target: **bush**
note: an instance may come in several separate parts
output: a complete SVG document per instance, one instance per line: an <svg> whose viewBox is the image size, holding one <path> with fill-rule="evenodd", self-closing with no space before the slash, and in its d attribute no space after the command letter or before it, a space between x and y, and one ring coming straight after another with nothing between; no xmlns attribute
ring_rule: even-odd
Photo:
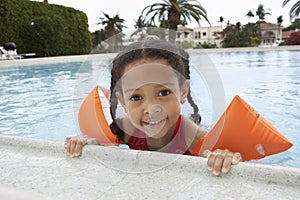
<svg viewBox="0 0 300 200"><path fill-rule="evenodd" d="M257 37L252 37L251 40L251 46L254 47L259 46L259 45L261 42L261 40Z"/></svg>
<svg viewBox="0 0 300 200"><path fill-rule="evenodd" d="M210 42L206 43L208 42L203 42L202 44L198 44L193 48L198 49L203 49L216 48L217 47L215 43L214 42Z"/></svg>
<svg viewBox="0 0 300 200"><path fill-rule="evenodd" d="M295 31L296 32L292 32L287 39L286 42L287 45L300 45L300 33Z"/></svg>
<svg viewBox="0 0 300 200"><path fill-rule="evenodd" d="M181 41L176 41L177 45L182 48L184 49L188 49L193 47L193 43L185 40L183 41L179 42Z"/></svg>
<svg viewBox="0 0 300 200"><path fill-rule="evenodd" d="M0 0L0 44L12 41L17 44L18 53L34 52L38 56L52 56L67 55L86 54L90 52L92 48L91 36L88 28L87 17L85 13L71 8L50 4L46 4L42 2L35 2L27 0Z"/></svg>

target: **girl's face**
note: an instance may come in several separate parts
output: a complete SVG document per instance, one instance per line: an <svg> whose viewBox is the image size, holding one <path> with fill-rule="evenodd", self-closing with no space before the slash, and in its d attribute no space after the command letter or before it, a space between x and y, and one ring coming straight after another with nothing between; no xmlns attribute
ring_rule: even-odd
<svg viewBox="0 0 300 200"><path fill-rule="evenodd" d="M146 59L142 59L125 66L121 80L122 90L122 94L118 92L116 95L126 111L131 122L135 127L145 132L148 137L156 138L160 138L168 134L173 134L180 112L180 104L185 102L189 88L189 82L187 79L181 88L180 87L178 78L171 66L163 60Z"/></svg>

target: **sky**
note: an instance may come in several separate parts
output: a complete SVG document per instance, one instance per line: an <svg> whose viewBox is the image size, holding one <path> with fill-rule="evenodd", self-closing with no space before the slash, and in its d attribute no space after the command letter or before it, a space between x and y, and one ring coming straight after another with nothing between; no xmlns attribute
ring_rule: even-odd
<svg viewBox="0 0 300 200"><path fill-rule="evenodd" d="M259 19L256 17L249 19L246 15L249 10L252 10L254 14L259 4L263 4L265 9L270 9L271 15L266 15L266 21L272 23L277 23L277 19L281 14L283 17L283 26L290 26L289 13L291 6L298 0L292 0L282 9L282 3L284 0L216 0L197 0L207 12L207 16L212 26L220 25L219 20L221 15L224 19L223 27L225 26L225 22L229 21L234 24L239 21L243 24L250 22L255 22ZM57 4L81 10L87 14L89 25L89 30L93 32L94 31L103 28L101 25L97 25L99 18L103 16L102 12L109 14L111 17L117 14L125 20L125 25L128 31L130 30L134 30L135 21L141 13L141 12L145 7L154 3L162 2L162 0L47 0L51 4ZM192 28L197 27L198 25L194 20L186 26ZM200 21L200 26L207 26L209 25L204 19ZM35 1L43 1L41 0L32 0Z"/></svg>

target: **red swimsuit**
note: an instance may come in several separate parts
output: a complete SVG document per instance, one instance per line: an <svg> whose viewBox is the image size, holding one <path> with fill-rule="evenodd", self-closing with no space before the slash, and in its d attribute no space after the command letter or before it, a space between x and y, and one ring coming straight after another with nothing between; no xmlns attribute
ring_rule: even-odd
<svg viewBox="0 0 300 200"><path fill-rule="evenodd" d="M168 153L172 153L188 155L192 155L187 146L185 140L184 127L182 123L181 125L182 117L183 116L179 116L179 117L176 124L175 131L174 131L170 146L167 150L166 152ZM130 148L130 149L141 150L149 150L147 143L147 139L146 138L145 133L138 129L135 129L133 133L129 138L127 144Z"/></svg>

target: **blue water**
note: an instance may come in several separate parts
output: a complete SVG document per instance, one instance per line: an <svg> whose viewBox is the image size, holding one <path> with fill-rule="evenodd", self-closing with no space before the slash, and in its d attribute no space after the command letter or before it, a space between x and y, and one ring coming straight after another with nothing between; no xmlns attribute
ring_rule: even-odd
<svg viewBox="0 0 300 200"><path fill-rule="evenodd" d="M287 151L258 161L258 162L284 166L290 166L300 168L300 162L298 158L300 154L300 95L300 66L298 59L300 55L300 51L266 51L262 52L243 52L211 53L205 56L207 60L203 63L203 55L195 52L191 52L191 62L193 66L191 70L192 94L200 108L204 124L212 124L237 93L260 113L295 145ZM58 141L63 141L66 136L79 134L76 119L78 108L82 100L97 83L108 87L110 79L109 67L112 57L111 55L100 55L99 60L53 64L4 68L0 66L0 133L15 136L20 136ZM204 71L202 66L213 68L213 73L209 74ZM188 112L189 108L185 104L184 112Z"/></svg>

